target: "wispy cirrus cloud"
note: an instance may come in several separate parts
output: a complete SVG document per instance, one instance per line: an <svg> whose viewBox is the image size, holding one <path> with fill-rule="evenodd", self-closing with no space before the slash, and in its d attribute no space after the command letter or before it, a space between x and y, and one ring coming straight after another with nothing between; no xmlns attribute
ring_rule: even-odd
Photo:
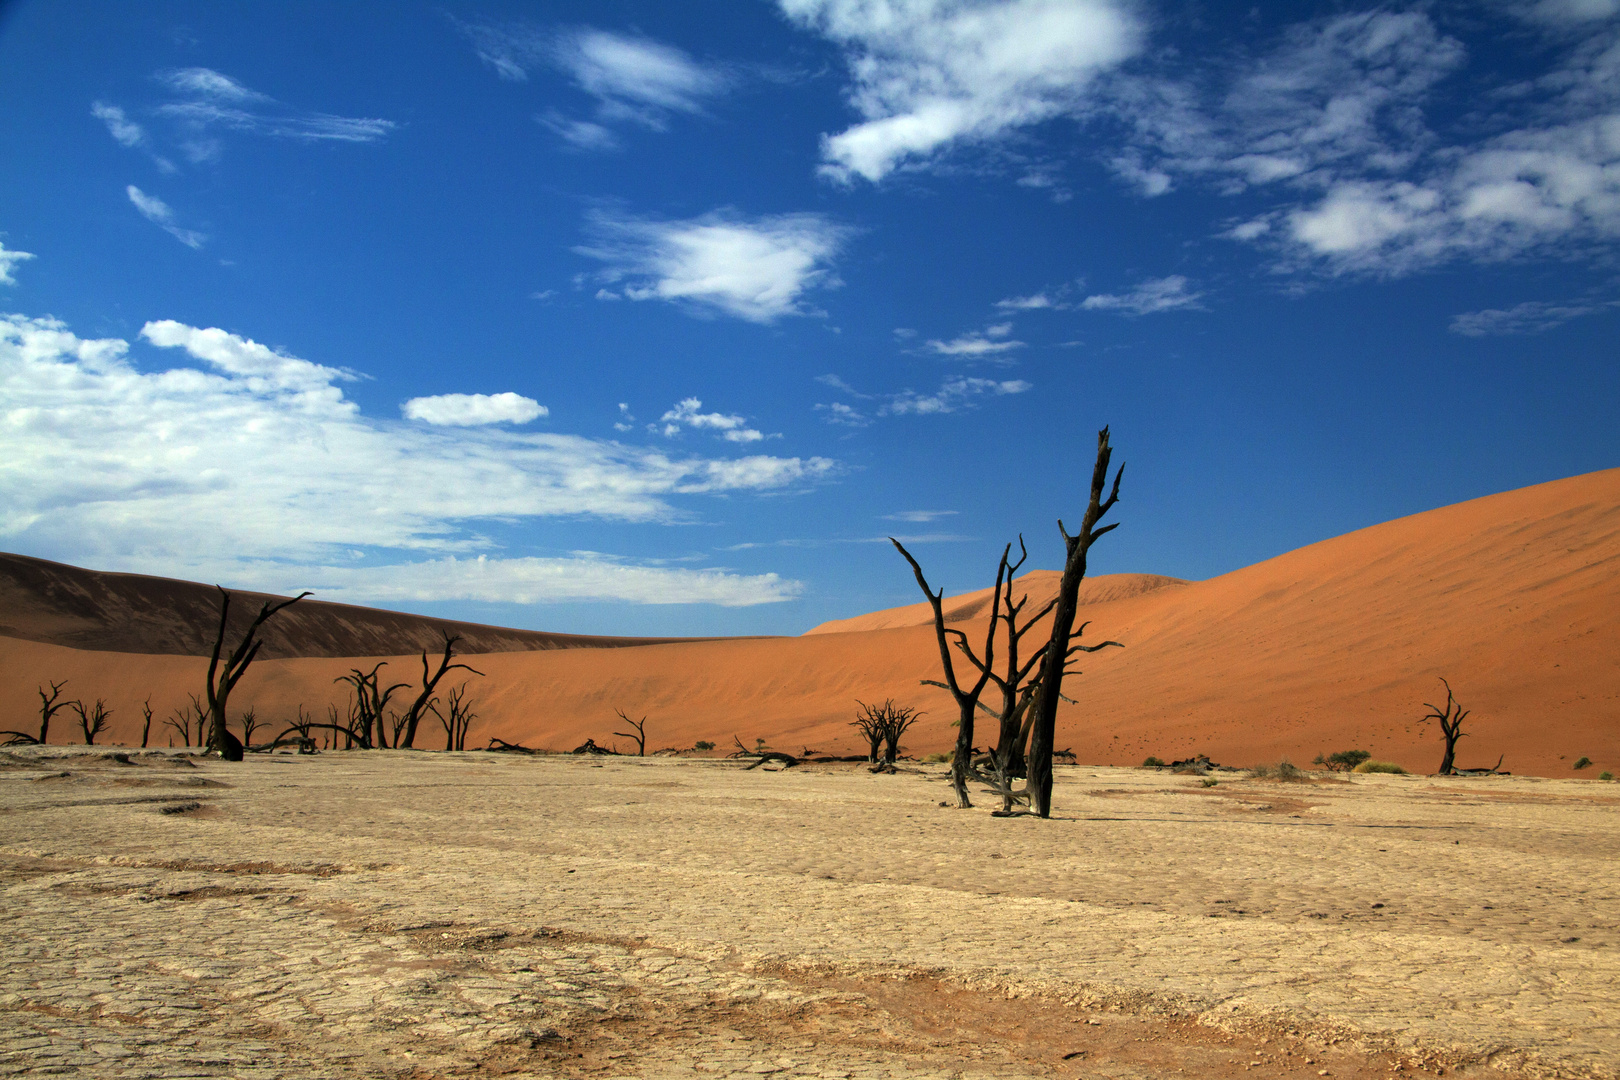
<svg viewBox="0 0 1620 1080"><path fill-rule="evenodd" d="M126 187L127 197L143 217L157 225L191 249L200 249L207 240L207 236L199 231L186 228L179 225L171 208L161 199L147 194L133 184Z"/></svg>
<svg viewBox="0 0 1620 1080"><path fill-rule="evenodd" d="M1620 307L1620 300L1600 301L1585 301L1557 303L1536 301L1524 302L1505 309L1486 309L1459 314L1452 319L1449 328L1452 332L1473 337L1540 333L1575 319L1601 313Z"/></svg>
<svg viewBox="0 0 1620 1080"><path fill-rule="evenodd" d="M893 395L883 407L882 412L897 415L916 415L947 414L974 407L978 399L988 396L1002 396L1020 394L1033 388L1032 384L1023 380L994 380L979 378L958 378L945 381L933 394L920 394L909 390Z"/></svg>
<svg viewBox="0 0 1620 1080"><path fill-rule="evenodd" d="M912 510L883 515L881 519L911 523L930 523L941 518L958 515L960 511L952 510Z"/></svg>
<svg viewBox="0 0 1620 1080"><path fill-rule="evenodd" d="M1134 316L1138 316L1182 309L1203 309L1200 301L1204 294L1190 289L1188 279L1181 275L1172 275L1162 278L1148 279L1129 292L1121 294L1095 294L1086 297L1078 306L1085 310L1111 310Z"/></svg>
<svg viewBox="0 0 1620 1080"><path fill-rule="evenodd" d="M858 178L876 182L899 168L923 166L952 145L993 142L1017 130L1088 106L1088 90L1096 77L1136 54L1143 44L1144 28L1131 5L1110 0L968 0L952 3L875 3L868 0L777 0L790 20L831 40L843 49L853 78L848 99L863 121L822 141L822 175L846 184Z"/></svg>
<svg viewBox="0 0 1620 1080"><path fill-rule="evenodd" d="M504 423L523 424L549 415L549 410L533 399L511 392L490 395L480 394L450 394L412 398L401 405L402 416L437 426L476 426Z"/></svg>
<svg viewBox="0 0 1620 1080"><path fill-rule="evenodd" d="M623 141L610 125L627 122L656 131L666 131L672 116L703 114L707 103L732 89L738 78L728 66L700 62L678 47L643 36L586 27L559 28L517 23L456 23L473 45L476 54L506 81L525 82L536 69L554 69L566 74L576 87L595 101L591 119L577 118L553 106L535 118L576 149L598 151L619 149Z"/></svg>
<svg viewBox="0 0 1620 1080"><path fill-rule="evenodd" d="M763 324L785 316L818 314L804 302L808 292L841 285L831 266L851 231L818 214L789 214L749 218L733 211L717 211L698 218L669 221L650 220L597 212L586 222L590 241L574 250L608 265L599 278L618 286L597 292L600 299L660 300L678 304L698 313L720 313Z"/></svg>
<svg viewBox="0 0 1620 1080"><path fill-rule="evenodd" d="M480 530L481 523L564 516L623 521L678 522L694 516L679 504L710 494L778 491L803 487L834 475L838 465L826 458L681 456L600 439L479 427L422 426L365 417L341 388L355 374L297 357L227 331L164 320L147 323L140 334L147 346L181 351L193 364L145 371L131 361L128 341L80 339L62 322L13 315L0 317L0 461L0 534L11 550L37 550L106 567L192 576L280 590L312 586L351 600L512 597L577 598L586 586L592 595L652 603L667 595L724 604L786 600L798 586L769 575L745 577L722 571L664 571L622 560L509 557Z"/></svg>

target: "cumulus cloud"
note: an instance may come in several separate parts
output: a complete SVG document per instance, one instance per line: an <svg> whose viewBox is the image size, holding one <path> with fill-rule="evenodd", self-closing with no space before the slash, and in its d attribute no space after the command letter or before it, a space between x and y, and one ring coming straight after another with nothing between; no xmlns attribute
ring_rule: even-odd
<svg viewBox="0 0 1620 1080"><path fill-rule="evenodd" d="M660 420L662 434L668 437L676 437L684 429L713 431L728 442L747 443L762 441L765 437L760 431L748 427L745 417L714 412L701 413L702 401L694 397L685 399L663 414Z"/></svg>
<svg viewBox="0 0 1620 1080"><path fill-rule="evenodd" d="M837 426L859 428L868 426L873 422L870 418L854 407L840 402L819 403L814 406L814 410L825 414L823 418L827 423Z"/></svg>
<svg viewBox="0 0 1620 1080"><path fill-rule="evenodd" d="M522 424L549 415L549 410L534 400L511 392L495 394L451 394L413 398L402 404L401 412L407 418L438 426L476 426L503 423Z"/></svg>
<svg viewBox="0 0 1620 1080"><path fill-rule="evenodd" d="M1507 309L1487 309L1459 314L1452 319L1449 327L1452 332L1471 337L1536 333L1550 329L1577 318L1603 312L1620 306L1620 301L1556 303L1533 301L1521 303Z"/></svg>
<svg viewBox="0 0 1620 1080"><path fill-rule="evenodd" d="M1010 132L1084 107L1087 88L1097 75L1119 64L1140 50L1144 30L1128 5L1114 0L939 0L935 2L892 3L881 0L778 0L783 11L794 23L825 36L843 48L854 81L848 97L863 122L822 140L823 175L845 183L858 177L875 182L905 164L925 162L954 143L992 141Z"/></svg>
<svg viewBox="0 0 1620 1080"><path fill-rule="evenodd" d="M1114 310L1130 315L1137 316L1187 308L1201 308L1200 300L1204 294L1189 290L1187 278L1181 275L1173 275L1162 278L1149 279L1130 292L1122 294L1097 294L1086 297L1079 306L1086 310Z"/></svg>
<svg viewBox="0 0 1620 1080"><path fill-rule="evenodd" d="M908 390L892 396L884 406L882 412L898 415L920 415L953 413L973 406L977 399L986 395L999 396L1023 393L1032 388L1032 384L1022 380L999 381L980 378L960 378L946 381L936 393L923 395Z"/></svg>
<svg viewBox="0 0 1620 1080"><path fill-rule="evenodd" d="M182 227L177 223L170 207L159 198L148 195L132 184L125 189L130 201L144 217L158 225L188 247L199 249L207 240L206 234Z"/></svg>
<svg viewBox="0 0 1620 1080"><path fill-rule="evenodd" d="M13 267L22 262L35 258L35 254L6 248L3 242L0 242L0 284L16 284L15 279L12 274Z"/></svg>
<svg viewBox="0 0 1620 1080"><path fill-rule="evenodd" d="M441 428L365 418L341 390L346 373L222 331L165 320L146 324L141 334L149 345L183 350L195 365L144 371L131 361L126 341L80 339L59 321L11 315L0 318L0 491L0 538L10 550L34 550L96 565L232 581L285 588L306 587L305 568L355 567L349 551L364 549L395 569L330 581L356 599L385 597L380 580L427 581L447 556L488 555L487 563L511 564L489 581L550 580L537 563L502 559L479 525L565 516L648 522L680 521L692 515L678 504L698 495L798 488L834 474L838 466L825 458L677 456L606 440L489 428ZM724 588L775 595L792 585L742 578ZM586 567L600 581L629 581L618 569ZM470 596L449 578L434 600Z"/></svg>
<svg viewBox="0 0 1620 1080"><path fill-rule="evenodd" d="M678 303L700 312L717 312L764 324L784 316L814 314L802 301L809 290L840 285L830 266L849 232L817 214L794 214L749 218L724 210L693 219L670 221L643 220L598 213L588 222L592 240L575 251L608 264L606 279L622 283L622 292L608 295L636 300L661 300Z"/></svg>

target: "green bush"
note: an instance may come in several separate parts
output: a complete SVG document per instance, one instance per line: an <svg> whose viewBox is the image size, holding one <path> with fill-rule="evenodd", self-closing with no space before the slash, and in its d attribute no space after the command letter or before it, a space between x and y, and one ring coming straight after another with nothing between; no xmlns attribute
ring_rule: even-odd
<svg viewBox="0 0 1620 1080"><path fill-rule="evenodd" d="M1303 781L1309 777L1285 758L1273 765L1263 764L1250 769L1252 779L1269 779L1283 781Z"/></svg>
<svg viewBox="0 0 1620 1080"><path fill-rule="evenodd" d="M1583 756L1573 763L1573 770L1581 770L1589 767L1592 763L1588 757Z"/></svg>
<svg viewBox="0 0 1620 1080"><path fill-rule="evenodd" d="M713 750L715 745L712 741L700 740L694 744L694 750L702 752Z"/></svg>
<svg viewBox="0 0 1620 1080"><path fill-rule="evenodd" d="M1141 765L1145 768L1154 767L1165 767L1166 763L1161 759L1156 756L1148 756Z"/></svg>
<svg viewBox="0 0 1620 1080"><path fill-rule="evenodd" d="M1200 781L1202 787L1206 788L1210 788L1218 785L1218 781L1212 778L1206 777Z"/></svg>
<svg viewBox="0 0 1620 1080"><path fill-rule="evenodd" d="M1406 774L1406 770L1396 763L1376 761L1370 759L1364 760L1354 767L1352 771L1356 773Z"/></svg>
<svg viewBox="0 0 1620 1080"><path fill-rule="evenodd" d="M1598 779L1604 781L1612 781L1614 778L1614 773L1607 771L1599 773Z"/></svg>
<svg viewBox="0 0 1620 1080"><path fill-rule="evenodd" d="M944 752L925 755L921 760L924 763L934 764L947 763L951 762L954 757L954 751L952 752Z"/></svg>
<svg viewBox="0 0 1620 1080"><path fill-rule="evenodd" d="M1314 760L1313 764L1324 765L1336 771L1354 771L1358 765L1372 757L1369 752L1361 750L1348 750L1335 753L1324 758L1320 753Z"/></svg>

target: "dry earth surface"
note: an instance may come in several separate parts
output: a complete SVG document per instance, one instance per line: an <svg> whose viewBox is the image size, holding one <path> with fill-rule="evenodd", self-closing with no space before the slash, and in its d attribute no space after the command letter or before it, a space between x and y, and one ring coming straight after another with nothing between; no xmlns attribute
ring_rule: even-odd
<svg viewBox="0 0 1620 1080"><path fill-rule="evenodd" d="M1515 1075L1616 1076L1620 1055L1619 788L1591 781L1363 776L1283 784L1222 774L1217 785L1153 770L1060 767L1054 821L948 809L941 766L876 777L853 765L745 771L738 762L383 752L257 757L236 765L167 753L109 753L53 747L7 751L0 759L0 1074L114 1077L1041 1077Z"/></svg>

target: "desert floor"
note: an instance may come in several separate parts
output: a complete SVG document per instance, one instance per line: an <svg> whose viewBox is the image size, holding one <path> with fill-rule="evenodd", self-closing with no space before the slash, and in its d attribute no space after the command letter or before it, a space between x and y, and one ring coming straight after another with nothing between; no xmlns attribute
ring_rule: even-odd
<svg viewBox="0 0 1620 1080"><path fill-rule="evenodd" d="M114 1077L763 1076L803 1077L1168 1076L1616 1075L1620 1059L1620 787L1591 781L1363 776L1285 784L1222 774L1216 786L1156 771L1060 766L1053 821L947 808L943 766L876 777L853 765L746 771L737 762L384 752L258 757L236 764L126 751L129 760L54 746L0 755L0 1074Z"/></svg>

